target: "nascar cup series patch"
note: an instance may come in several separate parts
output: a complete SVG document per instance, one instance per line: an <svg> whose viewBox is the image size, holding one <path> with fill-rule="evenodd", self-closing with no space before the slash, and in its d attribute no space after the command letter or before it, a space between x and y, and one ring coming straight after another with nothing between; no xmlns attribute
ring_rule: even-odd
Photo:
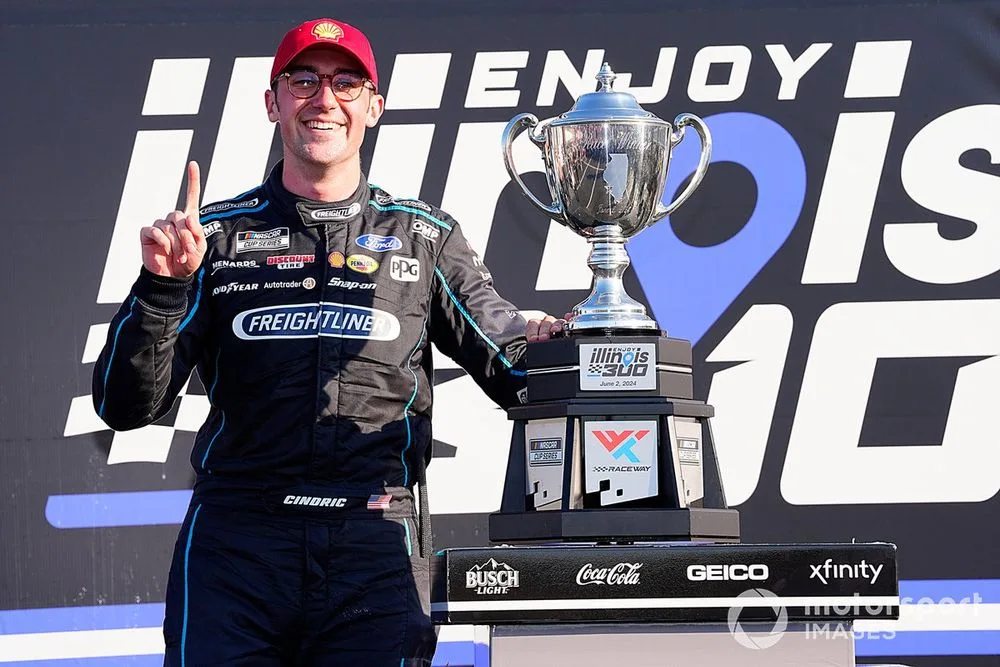
<svg viewBox="0 0 1000 667"><path fill-rule="evenodd" d="M289 248L290 239L288 227L282 227L263 231L242 231L237 233L236 253L285 249Z"/></svg>

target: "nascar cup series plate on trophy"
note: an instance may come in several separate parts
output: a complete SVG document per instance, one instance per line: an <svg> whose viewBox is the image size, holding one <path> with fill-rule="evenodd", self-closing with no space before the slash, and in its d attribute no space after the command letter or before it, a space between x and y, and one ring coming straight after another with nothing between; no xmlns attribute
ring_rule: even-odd
<svg viewBox="0 0 1000 667"><path fill-rule="evenodd" d="M598 91L581 95L570 112L540 122L533 114L520 114L509 121L501 137L506 169L532 203L551 218L589 240L592 246L588 262L594 274L593 289L588 298L573 308L567 331L578 334L653 333L659 330L657 323L646 315L646 308L626 294L621 277L630 263L624 242L676 210L698 187L707 171L711 152L711 136L705 122L691 114L679 114L671 124L644 110L631 94L612 90L615 75L606 62L596 76L600 84ZM698 133L702 144L699 162L692 179L675 200L665 207L661 202L672 150L684 137L685 129L690 126ZM512 143L526 129L532 142L541 150L552 203L544 204L528 190L513 164Z"/></svg>

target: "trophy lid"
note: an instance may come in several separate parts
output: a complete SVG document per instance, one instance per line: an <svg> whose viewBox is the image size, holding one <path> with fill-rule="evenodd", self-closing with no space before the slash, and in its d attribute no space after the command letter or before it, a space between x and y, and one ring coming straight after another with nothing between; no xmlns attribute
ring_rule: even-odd
<svg viewBox="0 0 1000 667"><path fill-rule="evenodd" d="M560 126L579 123L617 121L636 121L669 124L650 112L644 110L630 93L612 91L612 85L616 75L606 61L595 78L600 82L600 88L595 92L581 95L571 109L551 122L550 126Z"/></svg>

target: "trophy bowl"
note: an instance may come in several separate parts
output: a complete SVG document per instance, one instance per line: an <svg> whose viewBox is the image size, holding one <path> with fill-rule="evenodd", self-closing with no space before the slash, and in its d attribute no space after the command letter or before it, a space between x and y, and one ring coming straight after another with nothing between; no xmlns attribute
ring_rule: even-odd
<svg viewBox="0 0 1000 667"><path fill-rule="evenodd" d="M672 124L644 110L630 93L613 91L614 73L606 62L596 76L600 84L597 92L581 95L572 109L560 116L541 121L531 114L520 114L509 121L501 138L506 169L531 203L551 218L587 239L592 245L588 263L595 276L590 296L573 308L568 330L572 334L649 333L660 328L642 305L626 294L621 278L630 263L624 242L673 212L692 195L706 173L711 153L711 136L703 120L691 114L679 114ZM661 201L673 148L684 138L686 127L692 127L701 139L701 155L692 179L668 206ZM541 150L551 203L545 204L527 188L513 164L513 141L526 129L531 142Z"/></svg>

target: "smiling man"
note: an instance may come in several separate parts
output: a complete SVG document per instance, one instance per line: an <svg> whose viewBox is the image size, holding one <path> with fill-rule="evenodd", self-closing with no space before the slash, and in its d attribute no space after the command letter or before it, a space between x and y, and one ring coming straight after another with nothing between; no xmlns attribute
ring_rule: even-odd
<svg viewBox="0 0 1000 667"><path fill-rule="evenodd" d="M319 18L296 27L279 43L265 100L268 117L279 126L284 155L262 185L232 199L199 209L200 176L196 162L188 165L186 206L141 231L143 269L112 323L94 373L95 409L114 430L139 428L164 416L196 367L212 407L196 438L191 458L197 477L191 504L177 540L166 595L166 665L230 664L388 667L429 666L436 642L429 616L428 557L431 551L424 469L431 456L432 344L457 361L500 407L509 407L524 397L523 355L526 341L543 340L562 331L563 321L548 316L528 322L494 290L491 277L451 216L419 200L398 199L366 181L359 153L367 128L375 127L384 109L372 48L362 32L340 21Z"/></svg>

